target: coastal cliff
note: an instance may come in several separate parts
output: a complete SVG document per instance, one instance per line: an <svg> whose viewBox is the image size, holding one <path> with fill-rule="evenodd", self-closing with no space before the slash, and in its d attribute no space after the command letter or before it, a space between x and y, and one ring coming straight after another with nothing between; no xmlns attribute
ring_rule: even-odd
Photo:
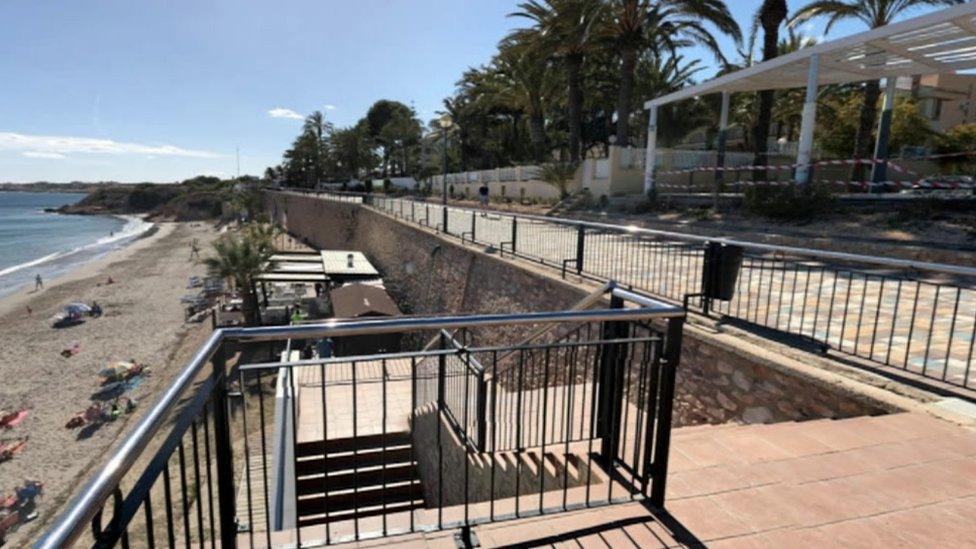
<svg viewBox="0 0 976 549"><path fill-rule="evenodd" d="M142 214L156 220L194 221L218 219L231 214L229 204L236 182L220 180L216 178L199 177L176 184L106 184L92 189L86 197L79 202L56 209L56 213L86 215L125 214Z"/></svg>

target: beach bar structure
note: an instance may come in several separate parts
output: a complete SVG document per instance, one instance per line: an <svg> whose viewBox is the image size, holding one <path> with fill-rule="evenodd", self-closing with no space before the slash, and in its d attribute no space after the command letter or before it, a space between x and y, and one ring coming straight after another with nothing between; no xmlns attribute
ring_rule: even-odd
<svg viewBox="0 0 976 549"><path fill-rule="evenodd" d="M302 283L312 283L340 285L349 282L368 280L379 278L379 273L362 252L341 250L324 250L319 252L276 253L271 257L272 269L256 278L261 282Z"/></svg>
<svg viewBox="0 0 976 549"><path fill-rule="evenodd" d="M822 85L885 79L884 101L873 159L872 181L881 182L886 179L888 144L897 77L947 73L976 68L976 4L966 3L922 16L802 49L647 101L644 106L649 112L644 184L645 195L655 188L656 141L658 109L668 104L717 92L722 97L718 139L720 168L728 125L729 98L731 93L796 88L806 88L794 175L796 183L810 182L818 88Z"/></svg>

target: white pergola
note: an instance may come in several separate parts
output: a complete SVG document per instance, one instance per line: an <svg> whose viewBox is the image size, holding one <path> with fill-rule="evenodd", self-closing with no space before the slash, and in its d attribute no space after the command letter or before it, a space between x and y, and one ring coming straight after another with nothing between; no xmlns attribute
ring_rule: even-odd
<svg viewBox="0 0 976 549"><path fill-rule="evenodd" d="M649 110L649 120L644 182L645 194L654 188L654 165L656 158L656 128L658 106L711 93L722 93L722 106L719 124L721 146L728 121L729 95L734 92L751 92L774 89L806 88L796 162L796 180L801 183L809 180L818 87L822 85L886 79L885 97L874 157L882 160L887 157L887 141L897 77L953 72L976 68L976 4L966 3L915 18L813 46L647 101L644 106ZM884 163L875 163L874 181L884 177Z"/></svg>

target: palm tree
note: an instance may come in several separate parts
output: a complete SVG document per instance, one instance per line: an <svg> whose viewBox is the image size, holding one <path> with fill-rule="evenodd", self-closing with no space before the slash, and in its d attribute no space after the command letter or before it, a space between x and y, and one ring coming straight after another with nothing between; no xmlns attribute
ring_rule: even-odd
<svg viewBox="0 0 976 549"><path fill-rule="evenodd" d="M258 306L255 284L257 277L272 268L271 258L273 251L272 245L275 229L270 225L251 224L238 234L227 234L213 243L214 255L202 260L210 275L230 281L241 294L243 314L247 325L256 325Z"/></svg>
<svg viewBox="0 0 976 549"><path fill-rule="evenodd" d="M567 100L570 160L576 162L581 158L583 87L582 68L586 56L592 45L594 31L602 13L603 3L599 0L532 0L518 4L520 9L509 16L526 18L533 22L533 27L516 31L509 37L521 43L533 43L554 58L564 63L567 81Z"/></svg>
<svg viewBox="0 0 976 549"><path fill-rule="evenodd" d="M494 77L488 84L490 91L494 96L496 101L523 112L528 118L528 126L533 158L536 162L543 162L546 156L545 107L550 98L553 79L548 77L544 53L530 43L525 44L506 39L499 46L499 51L492 63L491 69Z"/></svg>
<svg viewBox="0 0 976 549"><path fill-rule="evenodd" d="M814 0L797 11L788 22L791 27L818 17L827 17L825 33L830 31L834 24L841 20L856 19L873 29L888 25L895 19L909 10L925 6L949 6L963 3L963 0ZM871 136L877 113L877 105L880 94L880 84L877 79L866 82L855 140L855 157L866 158L870 156ZM857 164L852 175L853 180L863 180L864 166Z"/></svg>
<svg viewBox="0 0 976 549"><path fill-rule="evenodd" d="M305 118L303 125L303 131L314 138L314 150L310 159L312 163L316 181L324 175L324 170L325 164L324 160L328 153L327 136L332 132L334 128L332 124L326 121L322 111L315 111Z"/></svg>
<svg viewBox="0 0 976 549"><path fill-rule="evenodd" d="M776 57L779 53L779 28L789 14L786 0L764 0L756 15L756 19L763 30L763 61L768 61ZM767 165L767 139L769 131L774 100L774 90L760 90L759 95L759 108L755 125L753 129L754 147L754 164L763 166ZM754 180L766 180L766 175L764 168L754 175Z"/></svg>
<svg viewBox="0 0 976 549"><path fill-rule="evenodd" d="M569 182L574 178L577 168L577 164L572 162L555 162L541 165L539 176L541 180L559 189L560 199L564 199L569 195L568 190Z"/></svg>
<svg viewBox="0 0 976 549"><path fill-rule="evenodd" d="M665 49L673 58L678 48L695 44L702 45L724 63L725 58L714 36L705 25L712 24L722 33L732 37L737 43L741 41L741 31L724 2L719 0L610 0L608 16L604 20L600 34L613 46L620 58L616 134L617 144L624 146L629 144L629 126L633 103L633 92L637 60L644 51L650 50L659 56Z"/></svg>

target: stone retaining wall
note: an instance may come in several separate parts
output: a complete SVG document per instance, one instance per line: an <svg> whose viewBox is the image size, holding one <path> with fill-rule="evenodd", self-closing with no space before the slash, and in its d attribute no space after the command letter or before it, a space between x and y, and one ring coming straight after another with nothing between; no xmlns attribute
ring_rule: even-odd
<svg viewBox="0 0 976 549"><path fill-rule="evenodd" d="M407 313L493 313L567 309L592 290L585 284L572 284L558 278L557 274L525 267L524 263L508 261L459 244L363 207L294 194L275 193L269 195L268 209L289 232L320 248L359 250L366 254L381 272L391 294ZM676 427L706 423L740 422L759 423L820 418L842 418L892 411L889 405L802 374L784 362L724 344L719 337L700 328L687 325L677 381L674 423ZM511 327L497 329L491 339L516 342L523 329Z"/></svg>

